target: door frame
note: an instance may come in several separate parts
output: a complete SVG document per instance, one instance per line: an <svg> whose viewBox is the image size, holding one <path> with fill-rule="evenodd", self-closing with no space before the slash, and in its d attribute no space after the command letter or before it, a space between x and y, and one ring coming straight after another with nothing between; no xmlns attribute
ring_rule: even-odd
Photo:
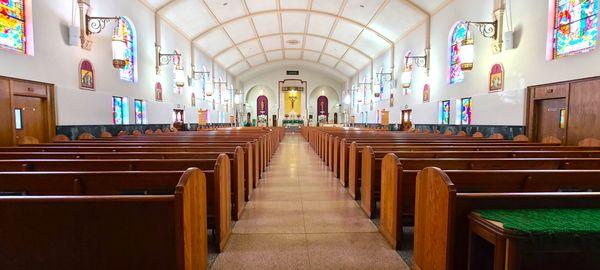
<svg viewBox="0 0 600 270"><path fill-rule="evenodd" d="M0 76L0 80L8 80L9 101L9 105L7 109L11 112L4 112L0 108L0 113L5 113L10 116L10 126L12 137L12 144L17 146L17 135L15 117L15 96L41 98L45 102L46 108L46 126L48 141L49 143L56 135L56 119L55 96L55 88L54 84L9 77L4 76ZM16 82L40 85L44 86L46 90L46 95L37 94L33 91L29 92L16 92L14 89L14 83ZM39 137L41 143L43 142Z"/></svg>

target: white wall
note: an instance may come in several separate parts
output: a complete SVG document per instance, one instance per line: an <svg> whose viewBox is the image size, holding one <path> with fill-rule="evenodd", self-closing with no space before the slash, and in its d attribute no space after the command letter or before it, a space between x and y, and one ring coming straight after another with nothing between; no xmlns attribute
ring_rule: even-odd
<svg viewBox="0 0 600 270"><path fill-rule="evenodd" d="M394 89L395 105L391 110L390 123L400 123L400 111L406 107L413 109L413 124L437 124L438 101L452 99L452 107L451 124L456 116L455 101L464 97L473 97L473 125L524 125L525 109L525 90L528 86L595 76L600 75L600 69L596 68L600 60L600 49L586 54L549 61L545 59L547 33L548 0L512 1L512 17L515 30L515 49L496 54L491 53L491 39L485 39L479 33L475 33L476 49L474 70L466 73L466 78L463 83L448 85L447 78L449 53L448 42L449 31L455 22L462 19L477 21L492 21L493 0L455 0L433 15L431 21L431 70L427 80L423 69L416 68L410 95L401 96L401 89ZM395 79L399 79L402 71L404 54L410 50L416 55L424 55L426 28L422 25L396 43ZM505 91L501 93L488 94L488 77L491 66L498 62L503 63L506 72ZM375 110L389 107L389 102L382 101L369 112L369 106L361 106L361 112L368 111L369 122L374 121ZM431 90L431 102L426 104L422 103L422 90L425 81L429 81ZM381 57L374 61L375 71L382 61ZM356 75L362 77L369 74L366 69ZM354 110L358 122L361 115ZM351 82L357 81L356 76Z"/></svg>
<svg viewBox="0 0 600 270"><path fill-rule="evenodd" d="M89 125L112 124L111 96L128 96L132 104L135 98L148 101L148 116L150 124L166 124L172 122L172 108L185 108L187 123L197 123L197 109L208 108L212 110L212 106L207 102L198 101L196 109L191 107L191 94L194 90L200 98L198 83L195 87L186 87L182 94L174 94L173 89L173 65L163 66L160 76L155 73L155 31L154 13L138 1L101 0L92 0L92 16L127 16L135 25L138 41L138 62L139 82L131 83L120 80L118 71L112 67L112 57L111 38L113 24L109 25L101 34L93 36L94 42L91 52L76 46L68 46L68 27L71 23L72 13L72 1L32 1L35 51L35 56L23 56L0 49L0 75L56 84L57 117L58 125ZM188 75L191 70L191 47L190 42L167 24L162 21L162 53L171 53L175 48L183 53L184 67ZM78 73L78 65L82 58L88 58L94 64L96 79L96 91L79 90ZM159 80L163 87L163 102L155 102L154 84ZM197 51L197 67L204 65L210 70L211 63L209 58ZM133 106L130 104L130 123L134 121ZM80 22L77 11L76 22ZM220 105L218 110L225 111ZM215 116L220 112L214 112Z"/></svg>

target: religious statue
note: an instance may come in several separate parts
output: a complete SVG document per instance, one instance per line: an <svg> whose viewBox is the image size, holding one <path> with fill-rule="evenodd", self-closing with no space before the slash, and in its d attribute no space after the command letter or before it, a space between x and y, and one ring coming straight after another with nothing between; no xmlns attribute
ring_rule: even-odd
<svg viewBox="0 0 600 270"><path fill-rule="evenodd" d="M325 104L323 100L321 100L320 104L321 112L324 113L325 111Z"/></svg>
<svg viewBox="0 0 600 270"><path fill-rule="evenodd" d="M260 103L260 111L263 112L265 111L265 105L264 100L261 100Z"/></svg>
<svg viewBox="0 0 600 270"><path fill-rule="evenodd" d="M296 101L298 97L295 94L295 92L291 92L289 96L289 99L291 103L291 109L294 110L294 106L295 102Z"/></svg>

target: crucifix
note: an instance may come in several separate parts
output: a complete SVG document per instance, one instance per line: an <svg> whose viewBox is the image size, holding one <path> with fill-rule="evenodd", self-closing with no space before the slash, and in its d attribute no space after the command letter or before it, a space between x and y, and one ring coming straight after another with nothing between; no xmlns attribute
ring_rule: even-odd
<svg viewBox="0 0 600 270"><path fill-rule="evenodd" d="M296 91L291 91L289 97L290 103L291 101L291 106L292 110L294 110L294 106L295 102L298 98L297 94L296 96Z"/></svg>

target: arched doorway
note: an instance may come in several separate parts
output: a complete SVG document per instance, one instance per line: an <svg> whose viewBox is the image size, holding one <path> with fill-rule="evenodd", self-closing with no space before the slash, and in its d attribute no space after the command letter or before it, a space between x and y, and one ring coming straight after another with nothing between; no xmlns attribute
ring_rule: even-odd
<svg viewBox="0 0 600 270"><path fill-rule="evenodd" d="M262 95L257 98L256 109L257 107L257 126L268 126L269 103L268 97L264 95Z"/></svg>
<svg viewBox="0 0 600 270"><path fill-rule="evenodd" d="M319 96L317 100L317 108L318 116L317 118L319 125L328 123L329 109L329 101L327 97L325 96Z"/></svg>

